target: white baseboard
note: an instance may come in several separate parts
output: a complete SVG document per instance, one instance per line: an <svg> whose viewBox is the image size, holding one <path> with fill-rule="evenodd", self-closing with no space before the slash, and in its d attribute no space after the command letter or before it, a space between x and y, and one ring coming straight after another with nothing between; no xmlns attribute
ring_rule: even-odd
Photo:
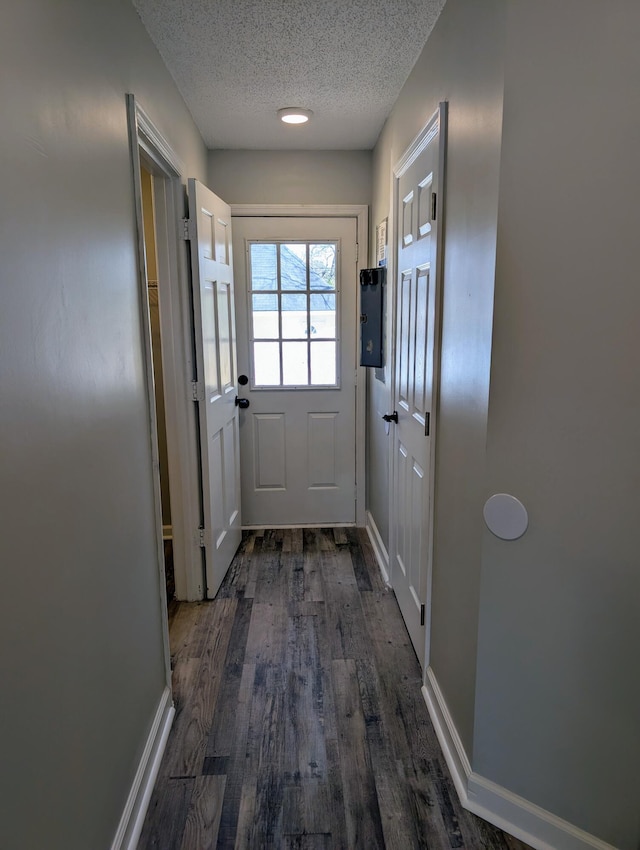
<svg viewBox="0 0 640 850"><path fill-rule="evenodd" d="M285 524L275 523L277 524L242 525L242 531L279 530L312 529L319 528L350 528L357 527L355 522L336 522L328 521L323 523L314 522L314 523Z"/></svg>
<svg viewBox="0 0 640 850"><path fill-rule="evenodd" d="M375 554L383 579L388 586L390 586L389 567L389 558L387 550L383 542L372 515L368 510L366 513L366 529Z"/></svg>
<svg viewBox="0 0 640 850"><path fill-rule="evenodd" d="M468 782L472 772L469 760L434 674L432 668L428 667L426 672L425 683L421 689L444 756L453 778L454 784L462 805L466 808L466 802Z"/></svg>
<svg viewBox="0 0 640 850"><path fill-rule="evenodd" d="M600 850L617 850L613 846L502 787L477 774L472 773L469 782L467 808L479 816L510 833L538 850Z"/></svg>
<svg viewBox="0 0 640 850"><path fill-rule="evenodd" d="M447 764L451 772L455 787L463 807L534 848L538 850L617 850L613 846L472 771L469 760L433 671L429 666L427 670L422 692Z"/></svg>
<svg viewBox="0 0 640 850"><path fill-rule="evenodd" d="M146 744L123 811L119 826L110 850L136 850L145 817L175 713L170 688L167 686L162 694Z"/></svg>

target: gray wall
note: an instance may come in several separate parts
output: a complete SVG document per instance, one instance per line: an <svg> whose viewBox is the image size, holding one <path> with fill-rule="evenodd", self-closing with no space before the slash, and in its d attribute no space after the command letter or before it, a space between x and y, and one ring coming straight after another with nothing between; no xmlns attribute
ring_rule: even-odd
<svg viewBox="0 0 640 850"><path fill-rule="evenodd" d="M205 179L206 151L186 109L129 1L26 0L4 8L0 39L1 286L0 297L0 474L2 482L2 591L0 598L2 693L0 846L9 850L101 850L110 846L164 685L164 675L150 447L139 304L132 186L124 92L133 92L194 175Z"/></svg>
<svg viewBox="0 0 640 850"><path fill-rule="evenodd" d="M372 227L390 213L391 169L443 99L449 101L449 132L447 156L441 388L439 405L436 468L436 511L431 662L465 746L472 750L477 624L482 529L481 508L484 485L484 460L490 364L503 77L502 69L505 2L496 0L479 4L473 0L449 0L398 100L375 149ZM380 416L389 406L388 385L371 378L369 384L369 508L386 543L388 539L388 442Z"/></svg>
<svg viewBox="0 0 640 850"><path fill-rule="evenodd" d="M636 649L640 646L638 526L640 395L638 328L640 305L637 265L640 127L638 104L640 6L624 0L603 6L595 0L491 2L449 0L374 149L373 226L389 213L392 166L443 98L450 102L447 178L441 391L438 430L431 664L475 772L622 849L639 847L640 675ZM369 380L369 509L387 541L388 444L379 417L390 404L386 385ZM483 501L493 492L511 492L523 500L530 513L530 529L522 539L508 544L495 538L482 526Z"/></svg>
<svg viewBox="0 0 640 850"><path fill-rule="evenodd" d="M636 850L640 844L640 663L640 561L638 523L640 472L640 277L638 270L640 111L640 5L620 0L605 5L595 0L527 2L514 0L509 5L497 274L487 462L487 493L505 491L520 497L530 512L530 528L521 540L506 544L486 532L483 547L474 770L625 850Z"/></svg>
<svg viewBox="0 0 640 850"><path fill-rule="evenodd" d="M215 150L209 152L208 173L209 187L228 203L279 204L369 204L371 200L371 151L285 151Z"/></svg>

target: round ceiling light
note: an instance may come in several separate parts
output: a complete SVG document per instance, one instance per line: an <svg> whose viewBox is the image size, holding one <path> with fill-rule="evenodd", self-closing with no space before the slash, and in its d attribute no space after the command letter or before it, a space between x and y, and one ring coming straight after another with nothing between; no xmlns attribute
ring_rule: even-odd
<svg viewBox="0 0 640 850"><path fill-rule="evenodd" d="M308 122L313 114L311 110L297 107L280 108L277 112L279 119L283 122L289 124L303 124Z"/></svg>

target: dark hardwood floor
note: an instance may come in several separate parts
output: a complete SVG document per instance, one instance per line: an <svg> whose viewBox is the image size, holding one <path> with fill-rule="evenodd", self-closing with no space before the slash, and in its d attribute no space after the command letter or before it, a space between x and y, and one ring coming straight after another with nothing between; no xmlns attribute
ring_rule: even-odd
<svg viewBox="0 0 640 850"><path fill-rule="evenodd" d="M382 583L365 531L352 528L248 532L215 601L173 606L170 632L176 717L139 844L139 850L207 850L217 848L328 850L494 849L526 850L526 846L461 808L422 697L420 670L394 596Z"/></svg>

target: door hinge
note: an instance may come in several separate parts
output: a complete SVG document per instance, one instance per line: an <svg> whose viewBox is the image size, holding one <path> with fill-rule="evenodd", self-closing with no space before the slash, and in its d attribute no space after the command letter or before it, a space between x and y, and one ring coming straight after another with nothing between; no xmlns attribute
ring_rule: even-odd
<svg viewBox="0 0 640 850"><path fill-rule="evenodd" d="M436 220L437 206L437 195L434 191L431 194L431 220L434 221Z"/></svg>
<svg viewBox="0 0 640 850"><path fill-rule="evenodd" d="M429 412L425 412L425 436L429 436L430 434L430 414Z"/></svg>
<svg viewBox="0 0 640 850"><path fill-rule="evenodd" d="M355 259L357 265L359 258L359 243L356 242L355 247Z"/></svg>
<svg viewBox="0 0 640 850"><path fill-rule="evenodd" d="M194 238L193 229L193 223L192 219L187 218L183 218L182 221L183 228L182 233L182 240L189 241Z"/></svg>
<svg viewBox="0 0 640 850"><path fill-rule="evenodd" d="M420 625L423 626L425 625L425 614L426 606L423 604L421 604L420 609Z"/></svg>
<svg viewBox="0 0 640 850"><path fill-rule="evenodd" d="M205 546L205 530L203 527L199 527L198 530L198 544L200 548L204 548Z"/></svg>
<svg viewBox="0 0 640 850"><path fill-rule="evenodd" d="M204 389L204 383L196 381L191 381L191 400L195 402L200 402L204 401L205 396Z"/></svg>

